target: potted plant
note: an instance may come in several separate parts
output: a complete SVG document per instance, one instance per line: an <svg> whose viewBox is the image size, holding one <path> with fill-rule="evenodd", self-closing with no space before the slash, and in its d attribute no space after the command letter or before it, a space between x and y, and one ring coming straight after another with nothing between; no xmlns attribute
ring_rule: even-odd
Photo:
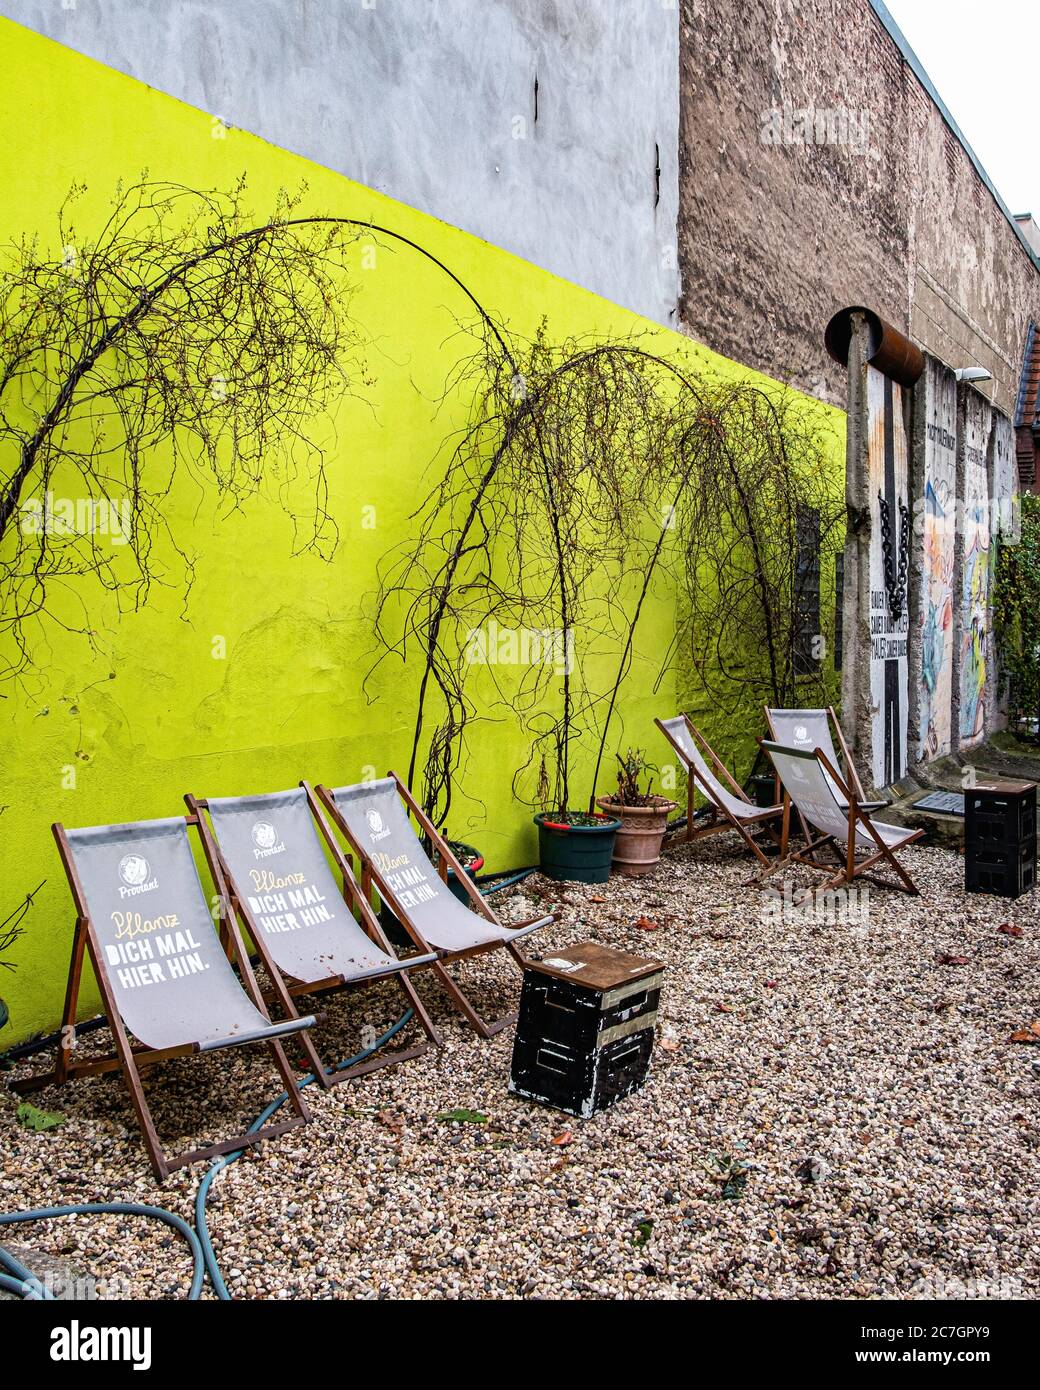
<svg viewBox="0 0 1040 1390"><path fill-rule="evenodd" d="M677 806L665 796L652 794L652 778L647 778L645 792L640 787L641 779L653 769L646 763L643 751L629 749L623 759L619 753L617 759L619 766L617 792L597 798L597 803L605 813L617 816L620 820L613 851L613 866L618 872L631 876L646 875L659 860L669 815Z"/></svg>
<svg viewBox="0 0 1040 1390"><path fill-rule="evenodd" d="M616 834L621 823L617 816L567 808L566 783L557 773L557 796L551 799L544 757L540 767L538 800L544 806L556 801L562 809L544 810L534 816L539 835L539 869L544 876L559 881L574 881L592 883L606 882L609 876Z"/></svg>

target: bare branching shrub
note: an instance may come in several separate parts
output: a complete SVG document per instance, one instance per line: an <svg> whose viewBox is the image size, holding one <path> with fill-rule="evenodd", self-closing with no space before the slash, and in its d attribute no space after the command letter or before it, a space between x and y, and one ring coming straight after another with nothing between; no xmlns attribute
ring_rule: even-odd
<svg viewBox="0 0 1040 1390"><path fill-rule="evenodd" d="M841 517L826 478L816 426L792 398L745 382L722 384L655 350L654 333L611 341L551 338L545 324L531 341L506 333L455 274L423 247L392 230L348 218L302 215L298 198L282 197L271 217L257 226L247 212L244 185L220 195L145 180L120 193L99 233L80 237L72 218L75 197L62 209L53 245L25 241L0 257L0 643L0 678L26 669L50 626L97 637L97 594L107 590L117 612L144 602L153 583L190 588L194 562L187 537L173 534L167 497L186 483L227 515L261 492L284 507L298 549L331 555L338 532L327 502L326 453L312 426L345 394L364 387L363 336L353 318L349 251L362 239L393 243L435 263L476 311L444 397L466 422L446 439L433 464L435 483L414 514L411 535L383 561L375 620L378 657L421 663L409 771L429 812L443 824L465 756L467 728L476 717L520 721L531 754L513 780L519 797L552 810L570 807L574 746L595 756L589 807L609 739L621 737L621 690L634 658L636 632L658 577L687 597L683 638L661 653L661 669L685 650L707 694L723 708L738 689L780 702L794 689L806 583L796 561L799 517L816 516L821 548L837 543ZM540 656L505 668L473 659L495 625L540 643Z"/></svg>
<svg viewBox="0 0 1040 1390"><path fill-rule="evenodd" d="M715 393L721 436L700 474L703 510L713 523L683 529L681 539L686 570L683 631L692 674L703 705L727 714L749 705L826 704L827 656L834 648L833 604L821 604L820 573L831 572L844 541L844 506L840 488L829 473L826 438L816 406L781 388L769 392L737 383Z"/></svg>
<svg viewBox="0 0 1040 1390"><path fill-rule="evenodd" d="M688 598L685 636L662 655L662 667L683 650L701 671L704 647L726 648L723 684L752 643L751 668L789 672L805 582L796 572L795 519L803 508L818 505L828 543L836 537L840 515L823 467L824 450L812 412L779 388L773 397L752 383L705 380L654 351L652 334L617 341L551 340L545 324L532 342L522 342L484 324L447 388L469 396L468 424L448 439L433 466L437 483L414 513L414 532L383 566L376 618L379 658L420 656L423 662L409 773L422 766L424 807L443 823L465 755L467 728L477 717L518 719L527 733L531 758L513 777L517 798L549 810L571 807L572 749L581 740L595 755L589 808L609 737L620 735L619 694L633 659L635 633L657 577ZM563 663L529 659L505 670L482 663L481 716L473 687L474 645L497 629L533 633L556 642Z"/></svg>
<svg viewBox="0 0 1040 1390"><path fill-rule="evenodd" d="M0 638L10 639L0 677L25 668L50 624L95 636L97 619L90 611L97 584L108 590L120 611L143 604L153 582L190 587L194 560L186 537L174 535L165 503L176 480L191 478L228 514L261 490L285 507L294 529L296 548L330 554L338 532L328 511L324 451L307 426L362 377L361 337L350 315L351 290L345 251L363 232L345 219L298 217L299 198L282 195L272 217L258 226L249 218L243 182L225 195L144 180L116 194L107 223L94 235L81 234L73 218L82 189L75 189L61 209L53 242L30 238L0 254Z"/></svg>

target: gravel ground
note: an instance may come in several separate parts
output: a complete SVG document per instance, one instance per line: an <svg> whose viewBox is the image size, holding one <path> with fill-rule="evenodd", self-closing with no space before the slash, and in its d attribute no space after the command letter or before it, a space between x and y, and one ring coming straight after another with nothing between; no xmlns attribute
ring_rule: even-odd
<svg viewBox="0 0 1040 1390"><path fill-rule="evenodd" d="M1040 1295L1040 1195L1036 1179L1040 1048L1008 1041L1040 1016L1040 924L1035 894L1013 902L961 892L962 862L952 851L913 847L904 856L922 891L917 899L878 887L848 913L795 914L743 885L751 865L729 836L671 850L651 877L595 887L530 879L499 904L512 921L553 906L561 919L527 944L541 955L590 938L667 963L659 1037L647 1086L586 1122L507 1096L511 1031L486 1044L468 1032L428 976L418 982L445 1034L445 1049L326 1092L307 1090L315 1121L264 1146L218 1177L210 1207L212 1234L228 1284L239 1297L692 1298L1034 1298ZM10 1094L0 1103L0 1208L99 1200L151 1201L189 1217L201 1167L154 1184L119 1080L95 1079L33 1098L68 1115L63 1128L40 1135L18 1126ZM36 1227L31 1241L95 1275L100 1296L181 1297L188 1284L183 1246L163 1228L130 1219L75 1218ZM163 1067L148 1082L161 1132L172 1144L229 1133L228 1106L245 1122L280 1088L265 1055L254 1050ZM332 998L319 1043L330 1056L354 1052L364 1024L381 1029L400 1013L400 993L382 985L362 996ZM518 974L504 952L463 965L460 977L488 1017L517 1000ZM479 1112L485 1124L441 1118L458 1108Z"/></svg>

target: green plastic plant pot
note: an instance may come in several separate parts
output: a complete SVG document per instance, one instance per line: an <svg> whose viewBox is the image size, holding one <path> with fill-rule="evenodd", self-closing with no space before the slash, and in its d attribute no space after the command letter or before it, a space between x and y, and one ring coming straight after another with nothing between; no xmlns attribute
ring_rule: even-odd
<svg viewBox="0 0 1040 1390"><path fill-rule="evenodd" d="M616 835L621 823L619 819L606 815L598 816L594 825L570 825L554 819L554 813L541 812L533 818L539 830L539 855L540 873L553 880L598 883L606 882L609 876Z"/></svg>

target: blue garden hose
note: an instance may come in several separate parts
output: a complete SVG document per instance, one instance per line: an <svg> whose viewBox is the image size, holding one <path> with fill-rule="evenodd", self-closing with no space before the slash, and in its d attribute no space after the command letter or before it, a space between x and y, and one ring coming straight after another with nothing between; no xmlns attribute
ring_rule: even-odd
<svg viewBox="0 0 1040 1390"><path fill-rule="evenodd" d="M15 1294L19 1298L26 1301L32 1301L41 1300L49 1295L39 1294L29 1282L20 1280L6 1275L0 1275L0 1290Z"/></svg>
<svg viewBox="0 0 1040 1390"><path fill-rule="evenodd" d="M194 1301L200 1297L206 1270L203 1248L194 1230L179 1215L147 1204L117 1203L95 1203L48 1207L9 1214L0 1214L0 1226L81 1214L119 1214L144 1216L159 1220L171 1226L187 1241L193 1257L193 1274L188 1299ZM10 1285L19 1280L23 1288L32 1286L33 1292L20 1294L24 1298L53 1299L53 1295L9 1252L0 1247L0 1262L9 1272ZM4 1287L13 1293L18 1291L5 1283Z"/></svg>
<svg viewBox="0 0 1040 1390"><path fill-rule="evenodd" d="M218 1300L231 1302L231 1295L222 1276L208 1227L206 1203L214 1181L219 1174L241 1158L247 1150L243 1148L216 1159L201 1181L195 1200L196 1231L175 1213L150 1205L131 1203L96 1203L49 1207L0 1215L0 1226L84 1214L120 1214L150 1217L170 1225L186 1240L192 1255L193 1273L187 1301L198 1301L207 1273ZM0 1288L27 1301L53 1300L54 1295L19 1261L0 1245L0 1272ZM410 1008L369 1047L335 1065L329 1072L345 1070L365 1060L387 1044L414 1016ZM250 1126L246 1133L254 1133L265 1126L290 1097L284 1092L267 1106ZM485 895L500 891L528 877L535 869L523 869L501 881L479 889ZM318 1077L310 1073L297 1083L300 1090L316 1083Z"/></svg>
<svg viewBox="0 0 1040 1390"><path fill-rule="evenodd" d="M210 1236L205 1207L212 1184L218 1174L242 1157L246 1150L242 1149L217 1158L201 1181L196 1197L195 1206L196 1225L206 1269L217 1298L223 1301L231 1301L231 1295L222 1276ZM413 1011L410 1007L373 1045L352 1057L338 1063L329 1072L345 1070L371 1056L395 1036L412 1019ZM265 1108L249 1128L248 1133L253 1133L263 1127L288 1099L288 1093L284 1092ZM301 1090L317 1081L317 1077L312 1072L297 1084Z"/></svg>
<svg viewBox="0 0 1040 1390"><path fill-rule="evenodd" d="M192 1253L193 1273L187 1301L198 1301L207 1272L219 1300L231 1299L220 1271L207 1224L205 1205L212 1183L218 1173L242 1157L246 1150L241 1149L217 1159L203 1178L196 1197L195 1210L198 1233L177 1214L155 1206L132 1203L97 1203L56 1206L0 1215L0 1226L85 1214L120 1214L150 1217L170 1225L186 1240ZM0 1288L26 1301L53 1300L54 1295L15 1257L0 1245L0 1272ZM372 1046L336 1065L332 1071L344 1070L367 1058L382 1047L411 1020L414 1012L410 1008ZM246 1132L253 1133L263 1127L288 1099L288 1092L283 1092L257 1118ZM300 1090L314 1083L317 1079L312 1072L298 1083Z"/></svg>
<svg viewBox="0 0 1040 1390"><path fill-rule="evenodd" d="M41 1301L53 1297L34 1275L10 1253L0 1247L0 1268L7 1270L7 1274L0 1276L0 1286L8 1292L14 1293L22 1299Z"/></svg>
<svg viewBox="0 0 1040 1390"><path fill-rule="evenodd" d="M479 891L485 896L501 891L518 883L537 872L536 868L530 867L515 872L504 878L492 883L485 883L485 876L479 876L477 880Z"/></svg>

